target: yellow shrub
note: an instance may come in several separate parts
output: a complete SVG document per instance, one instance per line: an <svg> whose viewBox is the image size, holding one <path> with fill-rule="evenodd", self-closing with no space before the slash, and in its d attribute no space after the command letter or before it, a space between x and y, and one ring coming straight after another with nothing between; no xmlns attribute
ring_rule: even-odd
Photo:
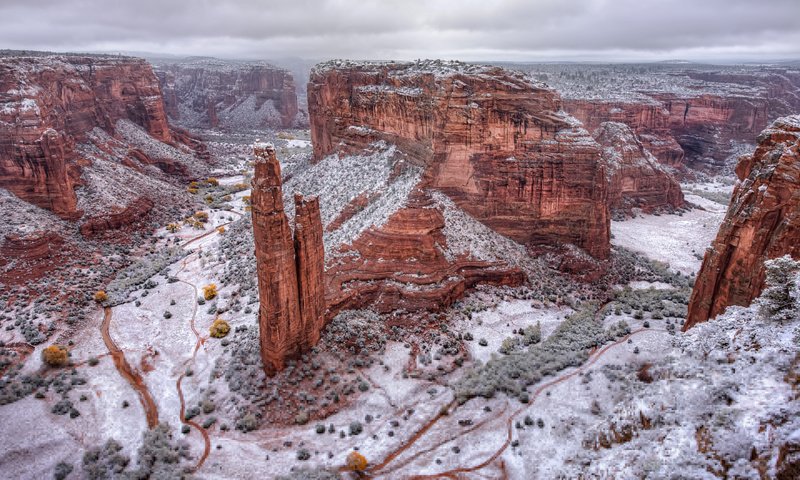
<svg viewBox="0 0 800 480"><path fill-rule="evenodd" d="M233 189L236 193L237 192L249 189L249 185L245 183L238 183L233 185Z"/></svg>
<svg viewBox="0 0 800 480"><path fill-rule="evenodd" d="M194 218L195 220L200 222L205 223L208 221L209 217L208 213L203 211L199 211L194 214Z"/></svg>
<svg viewBox="0 0 800 480"><path fill-rule="evenodd" d="M196 194L198 193L198 189L193 187L188 187L187 190L188 193L192 194Z"/></svg>
<svg viewBox="0 0 800 480"><path fill-rule="evenodd" d="M67 365L69 361L69 357L67 349L63 346L54 344L47 347L42 351L42 359L48 366L55 367L63 366Z"/></svg>
<svg viewBox="0 0 800 480"><path fill-rule="evenodd" d="M207 204L211 204L212 203L214 199L212 195L208 194L209 195L206 195L204 199Z"/></svg>
<svg viewBox="0 0 800 480"><path fill-rule="evenodd" d="M209 177L206 182L210 185L214 186L218 186L219 184L219 182L217 178L213 177Z"/></svg>
<svg viewBox="0 0 800 480"><path fill-rule="evenodd" d="M354 451L347 455L346 464L346 469L357 472L362 472L366 470L368 463L366 458L360 453L356 451Z"/></svg>
<svg viewBox="0 0 800 480"><path fill-rule="evenodd" d="M108 296L106 292L102 290L98 290L94 295L94 300L98 303L102 303L108 300Z"/></svg>
<svg viewBox="0 0 800 480"><path fill-rule="evenodd" d="M252 207L250 206L246 206L245 209L246 212L250 212L252 209Z"/></svg>
<svg viewBox="0 0 800 480"><path fill-rule="evenodd" d="M251 201L251 197L250 195L246 195L242 197L242 202L247 205L250 205Z"/></svg>
<svg viewBox="0 0 800 480"><path fill-rule="evenodd" d="M171 223L166 226L166 230L172 233L174 233L180 230L180 225L176 223Z"/></svg>
<svg viewBox="0 0 800 480"><path fill-rule="evenodd" d="M206 300L210 300L216 297L218 293L216 284L212 284L202 287L204 299Z"/></svg>
<svg viewBox="0 0 800 480"><path fill-rule="evenodd" d="M226 231L225 227L223 226L221 226L217 228L217 232L220 234L224 234Z"/></svg>
<svg viewBox="0 0 800 480"><path fill-rule="evenodd" d="M190 188L197 188L199 187L199 183L196 181L191 181L189 185Z"/></svg>
<svg viewBox="0 0 800 480"><path fill-rule="evenodd" d="M218 338L222 338L226 336L230 331L230 327L228 323L224 320L220 318L216 318L209 329L211 337Z"/></svg>

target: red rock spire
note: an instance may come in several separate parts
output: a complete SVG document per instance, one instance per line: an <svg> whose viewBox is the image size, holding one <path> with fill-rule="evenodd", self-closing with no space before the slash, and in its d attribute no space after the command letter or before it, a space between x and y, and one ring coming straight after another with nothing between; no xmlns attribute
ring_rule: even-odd
<svg viewBox="0 0 800 480"><path fill-rule="evenodd" d="M324 254L322 239L322 229L318 199L314 198L306 200L296 195L297 225L295 239L284 210L280 166L272 144L259 143L253 146L256 161L251 200L260 302L259 319L261 355L265 370L270 375L284 367L286 359L298 355L312 346L319 340L325 306L323 282Z"/></svg>

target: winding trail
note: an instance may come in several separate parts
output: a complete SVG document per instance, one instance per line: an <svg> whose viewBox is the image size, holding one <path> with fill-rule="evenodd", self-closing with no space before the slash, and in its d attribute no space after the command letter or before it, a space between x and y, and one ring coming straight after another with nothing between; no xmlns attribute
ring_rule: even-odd
<svg viewBox="0 0 800 480"><path fill-rule="evenodd" d="M148 428L155 428L159 423L158 408L140 373L129 364L123 352L113 340L109 331L112 318L112 307L104 307L104 317L100 327L101 335L119 373L131 386L136 392L145 411ZM209 456L211 448L210 438L206 429L192 420L187 420L185 416L185 401L182 389L182 381L186 375L185 370L176 380L176 388L180 401L180 421L197 429L202 435L204 442L204 451L193 470L194 472L201 467ZM189 282L181 280L179 281L190 286L194 289L192 300L193 310L190 325L197 340L191 357L184 362L184 367L193 362L200 347L204 344L205 340L200 334L196 327L195 322L197 311L197 286ZM210 230L187 240L180 246L185 247L208 236L218 233L218 229L234 222L235 220L230 221L216 226ZM177 271L176 275L185 269L189 254L182 262L181 268ZM234 210L226 211L241 218L245 215Z"/></svg>
<svg viewBox="0 0 800 480"><path fill-rule="evenodd" d="M176 382L176 388L180 402L180 411L179 416L182 423L196 428L202 436L204 441L204 450L193 470L195 471L202 467L210 453L211 446L210 437L207 430L197 423L185 417L186 404L182 389L182 381L186 375L185 368L189 363L194 362L196 355L200 348L205 343L205 338L200 335L196 327L195 321L197 312L197 301L192 301L193 309L190 324L190 326L196 338L196 343L191 358L183 363L184 371L178 378ZM191 286L194 292L193 299L198 297L198 289L196 285L184 280L178 280L182 283ZM187 256L182 262L181 268L176 272L176 276L186 268L186 264L189 257Z"/></svg>
<svg viewBox="0 0 800 480"><path fill-rule="evenodd" d="M103 340L113 360L115 366L122 377L126 379L131 386L136 392L145 411L148 427L151 429L156 427L159 422L157 407L152 397L139 372L132 368L126 359L123 352L116 344L111 337L109 330L112 317L112 307L104 307L104 318L100 328Z"/></svg>
<svg viewBox="0 0 800 480"><path fill-rule="evenodd" d="M612 348L625 343L632 337L641 333L652 332L668 333L666 329L646 328L640 328L592 353L590 358L582 365L576 369L553 379L538 386L531 395L529 403L519 408L510 415L506 422L506 438L502 445L491 455L483 461L470 467L462 467L428 475L415 475L407 478L414 480L430 480L446 478L457 479L460 474L473 472L483 469L499 458L512 442L514 419L520 414L532 407L539 396L546 390L578 375L591 367ZM401 468L417 458L422 454L428 453L438 447L464 434L474 431L477 427L472 428L444 441L437 443L436 447L427 449L420 452L399 465L387 471L383 471L391 462L408 449L418 440L439 420L444 416L444 411L455 405L455 400L442 409L440 413L428 422L406 442L396 450L392 452L380 463L369 468L367 472L369 477L387 475ZM493 418L497 418L505 412L504 408Z"/></svg>

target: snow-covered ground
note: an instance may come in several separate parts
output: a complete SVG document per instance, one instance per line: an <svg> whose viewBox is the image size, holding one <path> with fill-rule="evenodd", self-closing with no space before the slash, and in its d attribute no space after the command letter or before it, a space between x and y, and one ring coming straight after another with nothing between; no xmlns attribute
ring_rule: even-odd
<svg viewBox="0 0 800 480"><path fill-rule="evenodd" d="M725 215L728 206L697 196L688 194L686 200L701 207L680 214L646 215L623 221L612 221L611 228L613 237L611 243L642 254L652 259L669 264L671 268L685 274L697 274L705 251L711 244Z"/></svg>

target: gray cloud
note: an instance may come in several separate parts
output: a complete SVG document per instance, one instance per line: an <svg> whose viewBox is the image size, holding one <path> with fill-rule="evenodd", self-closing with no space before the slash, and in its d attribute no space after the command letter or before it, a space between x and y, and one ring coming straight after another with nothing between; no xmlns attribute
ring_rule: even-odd
<svg viewBox="0 0 800 480"><path fill-rule="evenodd" d="M251 58L305 57L402 58L443 57L447 58L513 60L659 60L671 57L698 60L772 59L800 56L800 0L329 0L4 0L0 5L0 48L35 49L66 51L146 51Z"/></svg>

